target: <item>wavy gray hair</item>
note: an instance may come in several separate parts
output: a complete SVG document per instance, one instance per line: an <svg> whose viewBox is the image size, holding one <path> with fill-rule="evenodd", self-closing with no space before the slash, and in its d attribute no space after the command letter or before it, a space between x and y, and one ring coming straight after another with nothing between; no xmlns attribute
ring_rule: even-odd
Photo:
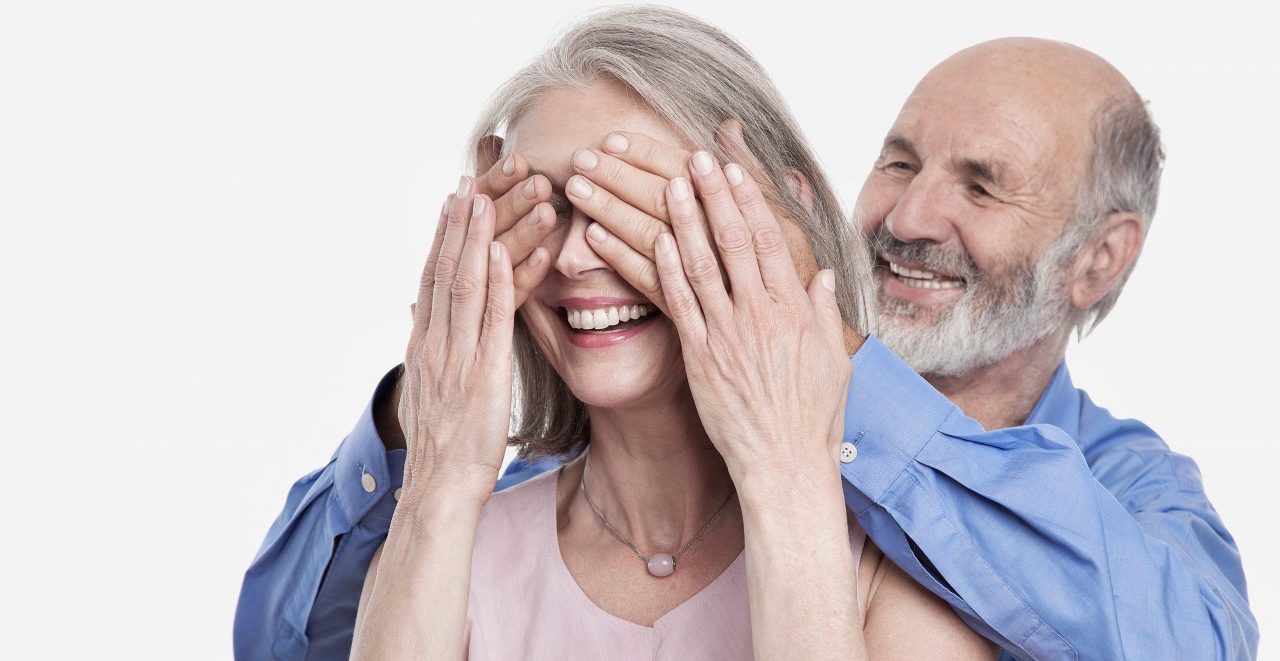
<svg viewBox="0 0 1280 661"><path fill-rule="evenodd" d="M715 138L724 119L739 119L744 139L761 164L771 203L804 230L820 268L834 269L837 300L845 323L864 334L869 331L871 266L864 238L848 220L817 160L781 96L759 63L737 42L717 28L682 12L657 6L633 6L597 11L566 30L551 46L499 88L477 122L469 144L480 145L487 137L510 129L550 88L582 87L606 78L624 84L690 143L709 150L723 164L731 159ZM587 410L549 364L521 319L516 325L514 337L516 419L511 443L520 447L522 456L579 453L590 437ZM809 209L791 191L786 179L793 170L804 174L811 184L813 201Z"/></svg>

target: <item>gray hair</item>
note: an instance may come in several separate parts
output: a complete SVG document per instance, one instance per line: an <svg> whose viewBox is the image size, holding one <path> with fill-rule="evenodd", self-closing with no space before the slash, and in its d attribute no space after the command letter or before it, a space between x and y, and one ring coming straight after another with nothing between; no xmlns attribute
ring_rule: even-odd
<svg viewBox="0 0 1280 661"><path fill-rule="evenodd" d="M836 296L845 324L866 334L872 312L870 256L861 233L851 225L794 118L764 69L741 45L719 29L681 12L655 5L613 8L593 13L563 33L550 47L508 81L495 94L478 121L469 144L478 145L489 136L511 128L546 91L562 87L585 87L598 80L614 80L628 87L685 140L710 152L723 164L732 159L715 138L724 119L735 118L741 122L743 138L762 166L762 185L774 207L797 222L806 235L819 267L835 271ZM517 418L511 443L522 448L522 456L579 452L586 444L590 433L586 408L548 363L521 320L516 323L514 343ZM792 171L803 173L812 185L812 208L806 207L787 183Z"/></svg>
<svg viewBox="0 0 1280 661"><path fill-rule="evenodd" d="M1062 242L1077 249L1094 233L1108 214L1119 212L1132 212L1141 216L1143 236L1149 231L1157 206L1160 180L1165 156L1158 129L1142 100L1127 97L1111 99L1099 108L1093 119L1094 152L1074 213ZM1076 333L1082 338L1093 331L1112 309L1136 264L1136 260L1128 268L1114 288L1088 310L1083 311L1075 322Z"/></svg>

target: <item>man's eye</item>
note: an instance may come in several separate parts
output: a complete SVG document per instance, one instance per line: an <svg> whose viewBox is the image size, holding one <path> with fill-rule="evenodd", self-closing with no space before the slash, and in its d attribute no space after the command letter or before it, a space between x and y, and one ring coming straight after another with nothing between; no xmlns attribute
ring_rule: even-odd
<svg viewBox="0 0 1280 661"><path fill-rule="evenodd" d="M906 172L914 172L915 170L914 166L910 163L902 161L890 161L884 166L886 170Z"/></svg>
<svg viewBox="0 0 1280 661"><path fill-rule="evenodd" d="M986 189L982 186L978 184L969 184L969 192L976 197L990 197L990 195Z"/></svg>

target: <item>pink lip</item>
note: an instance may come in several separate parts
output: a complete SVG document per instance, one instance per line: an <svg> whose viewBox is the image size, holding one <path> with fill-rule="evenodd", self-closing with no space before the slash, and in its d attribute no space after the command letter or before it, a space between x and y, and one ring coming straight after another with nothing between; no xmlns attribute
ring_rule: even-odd
<svg viewBox="0 0 1280 661"><path fill-rule="evenodd" d="M555 302L553 306L574 309L590 309L626 305L647 305L652 304L647 299L639 298L595 297L571 297Z"/></svg>

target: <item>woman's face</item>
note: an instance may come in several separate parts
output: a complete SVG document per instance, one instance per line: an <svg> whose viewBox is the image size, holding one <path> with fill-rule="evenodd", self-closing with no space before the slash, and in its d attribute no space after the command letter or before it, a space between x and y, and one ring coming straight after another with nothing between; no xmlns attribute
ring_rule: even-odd
<svg viewBox="0 0 1280 661"><path fill-rule="evenodd" d="M627 88L615 81L601 81L584 88L556 88L546 93L516 123L507 137L507 149L524 154L531 168L546 175L552 182L559 223L543 244L554 262L546 278L533 292L519 311L535 341L578 399L592 406L619 408L660 405L676 396L687 386L677 333L672 323L589 247L584 233L592 220L566 202L563 189L571 174L571 157L578 148L598 146L609 132L616 130L640 132L672 145L688 145L667 125L632 96Z"/></svg>

